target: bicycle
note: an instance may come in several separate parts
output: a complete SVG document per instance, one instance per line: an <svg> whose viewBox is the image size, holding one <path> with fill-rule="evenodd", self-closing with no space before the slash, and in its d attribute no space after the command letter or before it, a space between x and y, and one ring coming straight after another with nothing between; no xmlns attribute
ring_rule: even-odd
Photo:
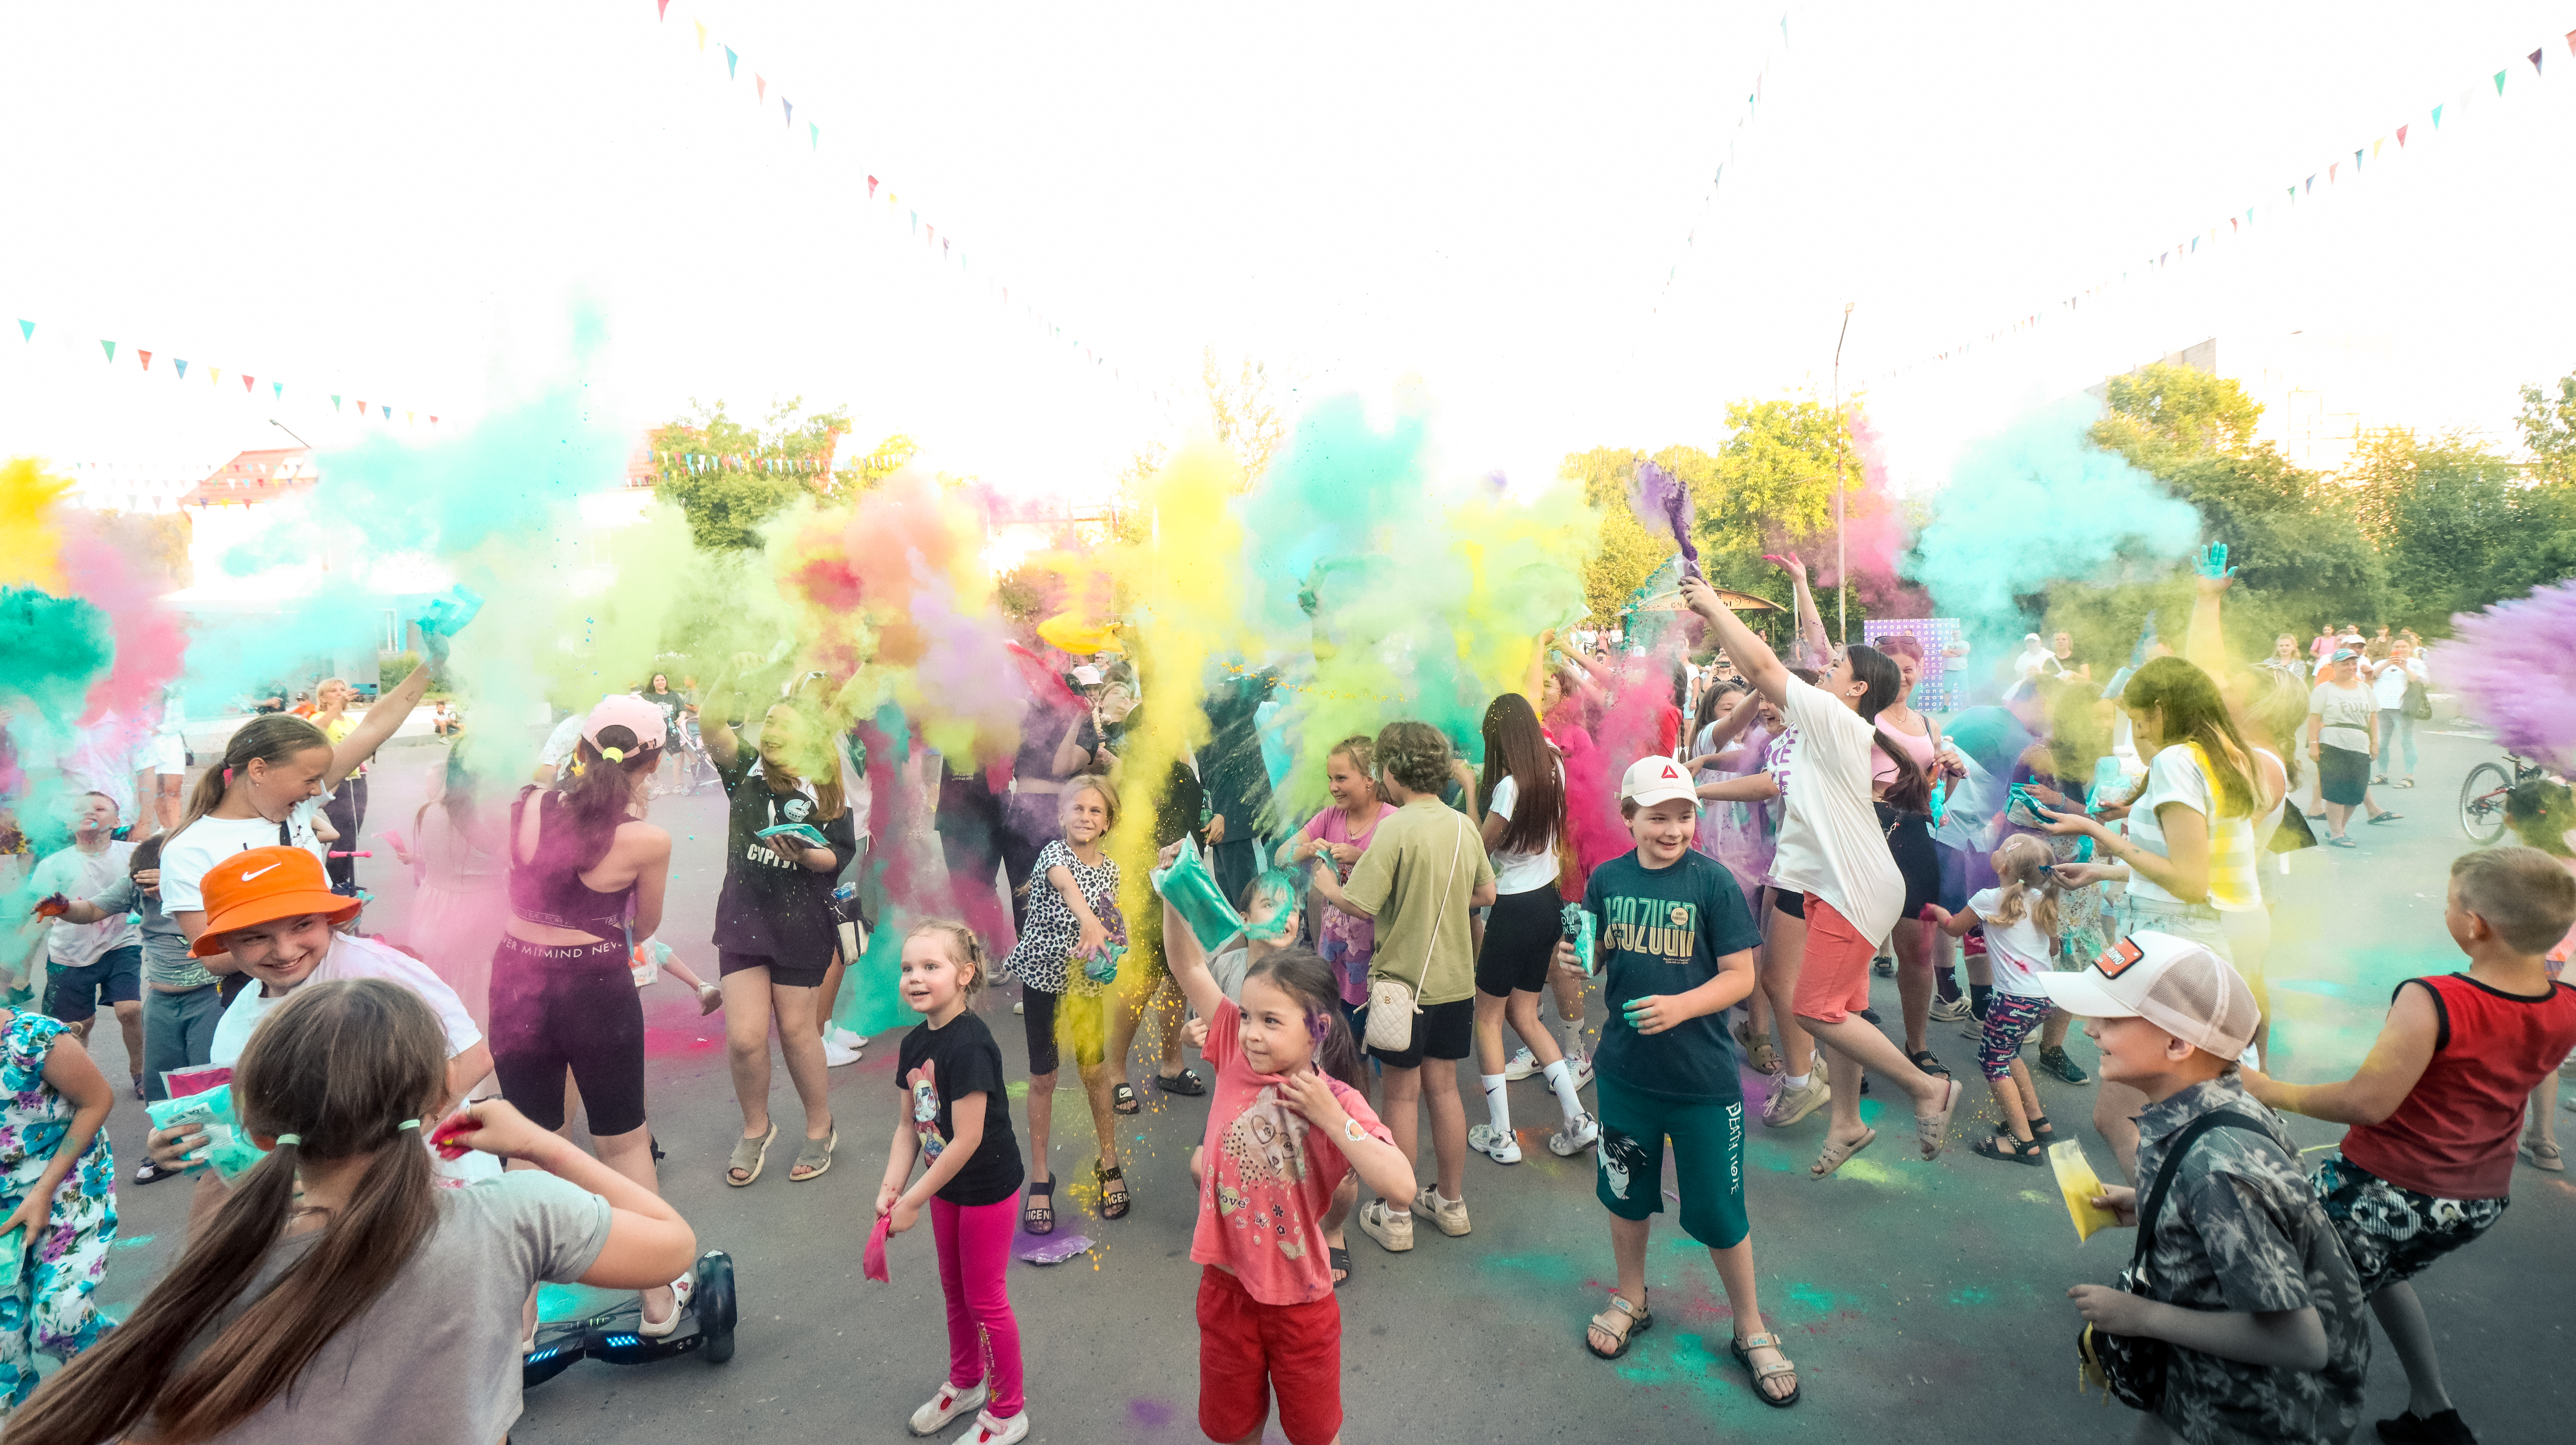
<svg viewBox="0 0 2576 1445"><path fill-rule="evenodd" d="M683 714L678 721L678 754L684 785L677 791L694 796L702 784L701 768L712 778L716 772L705 751L697 720L693 715Z"/></svg>
<svg viewBox="0 0 2576 1445"><path fill-rule="evenodd" d="M2503 760L2484 761L2471 769L2463 783L2459 801L2459 818L2464 832L2473 844L2482 847L2495 843L2505 831L2507 800L2515 788L2550 775L2538 764L2509 752Z"/></svg>

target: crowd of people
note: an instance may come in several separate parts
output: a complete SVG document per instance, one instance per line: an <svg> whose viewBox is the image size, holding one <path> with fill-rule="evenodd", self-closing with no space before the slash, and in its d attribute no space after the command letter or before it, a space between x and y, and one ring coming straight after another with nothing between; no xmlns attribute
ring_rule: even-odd
<svg viewBox="0 0 2576 1445"><path fill-rule="evenodd" d="M360 713L327 681L310 719L277 707L236 728L173 816L127 819L142 800L179 798L157 758L77 800L68 845L36 866L48 982L41 1005L8 1010L0 1156L23 1266L0 1354L12 1442L160 1439L503 1438L546 1280L639 1292L641 1336L670 1335L691 1305L695 1234L660 1196L638 988L667 970L723 1020L743 1129L720 1169L728 1186L819 1178L841 1142L825 1081L866 1043L830 1022L874 926L900 930L901 1037L877 1224L888 1235L931 1220L950 1360L910 1427L1000 1445L1026 1438L1044 1390L1027 1378L1007 1280L1014 1235L1055 1232L1054 1081L1070 1049L1094 1128L1084 1196L1107 1223L1132 1213L1117 1124L1147 1088L1208 1103L1195 1180L1201 1427L1213 1441L1337 1440L1349 1224L1388 1254L1473 1231L1469 1202L1533 1147L1592 1160L1617 1284L1579 1333L1591 1355L1619 1360L1655 1322L1649 1241L1660 1214L1707 1250L1734 1317L1730 1354L1765 1405L1795 1407L1806 1382L1760 1313L1743 1167L1748 1122L1812 1137L1816 1180L1880 1144L1862 1095L1904 1104L1916 1158L1952 1156L1966 1087L1930 1045L1933 1021L1967 1024L1997 1122L1963 1151L1979 1162L2043 1168L2060 1142L2031 1074L2094 1086L2093 1130L2119 1177L2085 1202L2140 1233L2120 1281L2071 1288L2089 1362L2150 1439L2343 1441L2358 1427L2374 1315L2405 1368L2410 1397L2383 1439L2468 1440L2409 1279L2495 1222L2520 1157L2554 1171L2556 1070L2576 1043L2576 991L2556 980L2576 934L2576 808L2556 782L2516 793L2517 845L2467 853L2451 867L2444 922L2468 967L2401 985L2379 1041L2351 1079L2292 1082L2269 1074L2270 857L2346 835L2372 787L2414 784L2413 710L2427 676L2410 638L2321 629L2317 648L2230 667L2218 638L2225 578L2204 578L2182 654L2155 645L2108 678L2034 634L1998 702L1938 717L1913 705L1928 659L1908 637L1836 647L1792 558L1796 605L1778 652L1696 578L1682 588L1696 636L1541 637L1524 683L1487 701L1474 739L1404 718L1273 761L1277 675L1248 672L1203 699L1209 741L1156 776L1127 768L1130 715L1151 679L1124 662L1018 652L1034 700L1008 761L869 756L870 733L832 720L829 677L738 658L701 690L663 674L566 719L523 782L498 741L446 724L438 789L393 841L418 884L402 940L368 934L345 840L365 827L366 767L431 685L437 656ZM220 1170L204 1123L155 1128L134 1184L193 1174L189 1248L113 1331L89 1305L115 1233L110 1087L83 1046L103 1005L119 1018L138 1096L162 1101L167 1077L222 1070L253 1161ZM727 798L711 983L653 944L666 916L674 840L652 809L705 765ZM954 908L899 917L854 880L887 821L936 831ZM1014 984L1029 1086L1015 1102L987 1010ZM2279 1112L2351 1126L2311 1178ZM1544 1133L1515 1125L1509 1084L1539 1076L1556 1116ZM1304 767L1330 801L1308 818L1283 818L1275 792ZM770 1109L773 1030L802 1118L787 1140ZM1151 832L1151 893L1130 891L1116 842ZM443 1358L369 1356L357 1334L432 1339ZM2078 1022L2100 1050L2096 1079L2064 1047ZM1897 1019L1872 1007L1878 969L1896 979ZM1133 1074L1132 1052L1159 1015L1159 1055ZM40 1387L36 1351L70 1359ZM597 1157L565 1140L577 1110Z"/></svg>

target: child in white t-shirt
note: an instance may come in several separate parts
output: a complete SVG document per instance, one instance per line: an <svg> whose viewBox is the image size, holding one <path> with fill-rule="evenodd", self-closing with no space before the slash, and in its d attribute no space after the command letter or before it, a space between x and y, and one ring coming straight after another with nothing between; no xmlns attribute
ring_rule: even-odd
<svg viewBox="0 0 2576 1445"><path fill-rule="evenodd" d="M1979 1156L2036 1166L2045 1162L2046 1144L2055 1137L2019 1055L2023 1043L2046 1020L2051 1008L2040 977L2052 971L2053 940L2057 932L2060 887L2051 870L2052 854L2036 837L2016 833L1989 856L2001 885L1975 893L1955 915L1933 908L1942 929L1955 938L1982 926L1994 991L1977 1005L1984 1027L1978 1058L1998 1107L1997 1131L1974 1148Z"/></svg>

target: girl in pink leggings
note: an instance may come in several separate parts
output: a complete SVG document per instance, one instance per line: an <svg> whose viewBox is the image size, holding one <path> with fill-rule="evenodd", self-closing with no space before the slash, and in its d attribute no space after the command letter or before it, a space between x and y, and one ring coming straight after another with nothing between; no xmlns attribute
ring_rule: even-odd
<svg viewBox="0 0 2576 1445"><path fill-rule="evenodd" d="M890 1235L912 1228L925 1204L930 1211L947 1314L951 1362L945 1383L910 1418L913 1434L929 1435L968 1411L978 1411L970 1445L1010 1445L1028 1436L1018 1331L1004 1283L1023 1167L1007 1108L1001 1054L991 1032L970 1006L988 981L987 956L975 935L961 923L934 919L915 926L902 949L900 990L907 1004L926 1018L903 1038L898 1071L900 1107L876 1209ZM929 1166L908 1187L916 1157Z"/></svg>

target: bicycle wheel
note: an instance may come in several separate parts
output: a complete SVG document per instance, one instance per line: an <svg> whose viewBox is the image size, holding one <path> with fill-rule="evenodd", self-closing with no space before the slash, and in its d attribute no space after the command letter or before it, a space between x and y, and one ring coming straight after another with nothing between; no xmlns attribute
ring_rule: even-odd
<svg viewBox="0 0 2576 1445"><path fill-rule="evenodd" d="M2463 831L2473 844L2483 847L2495 843L2505 831L2504 803L2512 780L2501 764L2489 761L2472 768L2463 783L2459 803L2459 816Z"/></svg>

